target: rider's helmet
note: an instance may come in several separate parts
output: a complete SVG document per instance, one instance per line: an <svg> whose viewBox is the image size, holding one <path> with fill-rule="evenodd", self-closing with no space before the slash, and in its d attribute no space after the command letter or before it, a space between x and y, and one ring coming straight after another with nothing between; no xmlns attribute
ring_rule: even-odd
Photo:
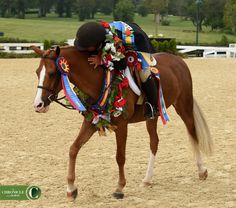
<svg viewBox="0 0 236 208"><path fill-rule="evenodd" d="M90 48L94 48L94 50L95 50L100 47L100 46L106 38L106 31L104 27L100 24L95 22L89 22L84 24L78 29L74 43L74 46L80 51L86 51Z"/></svg>

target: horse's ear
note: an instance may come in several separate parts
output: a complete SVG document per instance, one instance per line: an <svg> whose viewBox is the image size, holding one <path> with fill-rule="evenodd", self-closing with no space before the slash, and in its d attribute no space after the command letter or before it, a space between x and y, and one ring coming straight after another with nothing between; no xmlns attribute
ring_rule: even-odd
<svg viewBox="0 0 236 208"><path fill-rule="evenodd" d="M40 56L42 56L44 52L44 51L37 47L38 46L32 45L30 47L34 52Z"/></svg>
<svg viewBox="0 0 236 208"><path fill-rule="evenodd" d="M58 45L56 48L56 55L59 56L60 54L60 47Z"/></svg>

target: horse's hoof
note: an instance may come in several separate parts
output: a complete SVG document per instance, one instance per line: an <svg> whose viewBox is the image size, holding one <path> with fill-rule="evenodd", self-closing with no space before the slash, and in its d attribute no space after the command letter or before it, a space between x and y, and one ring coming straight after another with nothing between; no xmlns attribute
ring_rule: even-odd
<svg viewBox="0 0 236 208"><path fill-rule="evenodd" d="M152 183L148 182L144 182L144 180L141 185L143 187L152 187Z"/></svg>
<svg viewBox="0 0 236 208"><path fill-rule="evenodd" d="M120 192L114 192L113 195L114 198L119 199L123 199L124 197L124 193Z"/></svg>
<svg viewBox="0 0 236 208"><path fill-rule="evenodd" d="M208 178L208 173L207 169L203 172L199 173L199 179L202 180L206 180L207 176Z"/></svg>
<svg viewBox="0 0 236 208"><path fill-rule="evenodd" d="M70 201L74 201L76 198L78 194L78 192L77 187L75 190L71 192L67 192L67 199Z"/></svg>

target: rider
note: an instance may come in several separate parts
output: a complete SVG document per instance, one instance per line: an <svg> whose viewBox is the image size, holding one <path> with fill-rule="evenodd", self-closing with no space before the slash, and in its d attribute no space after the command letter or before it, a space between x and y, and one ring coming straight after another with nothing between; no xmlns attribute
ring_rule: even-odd
<svg viewBox="0 0 236 208"><path fill-rule="evenodd" d="M78 29L74 43L74 46L80 51L87 51L97 54L91 56L88 60L90 63L95 65L95 69L99 65L104 65L103 57L104 55L104 49L112 50L117 52L112 54L113 60L111 61L112 65L106 65L107 67L111 66L111 68L120 70L124 70L127 66L126 60L124 55L122 56L120 52L124 50L129 50L131 45L132 50L150 53L154 53L155 52L151 44L149 39L146 34L137 24L133 23L127 24L120 21L109 24L105 22L101 22L101 24L94 22L89 22L84 24ZM147 111L144 116L147 118L152 119L159 115L157 100L157 88L155 80L151 74L150 69L144 68L139 71L140 78L142 83L142 87L146 96L148 105ZM124 33L124 29L121 28L127 28L133 31L134 41L130 45L126 44ZM111 43L114 39L116 40L115 44L115 49L111 47ZM111 35L113 39L109 38L109 35ZM115 28L115 30L111 30L111 28Z"/></svg>

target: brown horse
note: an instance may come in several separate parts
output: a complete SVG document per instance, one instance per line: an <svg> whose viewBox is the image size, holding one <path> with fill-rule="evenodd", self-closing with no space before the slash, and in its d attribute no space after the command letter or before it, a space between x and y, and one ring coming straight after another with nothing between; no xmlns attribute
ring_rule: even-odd
<svg viewBox="0 0 236 208"><path fill-rule="evenodd" d="M167 53L153 54L158 63L157 66L160 72L161 81L166 107L173 105L177 113L186 125L196 157L197 165L199 174L199 178L203 180L207 178L207 170L202 161L201 152L210 153L212 149L212 142L207 125L199 107L193 98L192 89L192 80L188 67L181 58ZM34 105L35 111L40 113L45 112L49 109L50 102L52 101L62 88L60 81L60 74L56 66L55 61L58 56L64 56L67 60L70 67L70 71L68 75L70 81L81 90L95 100L99 99L100 95L100 90L103 84L103 71L102 67L93 68L88 62L89 53L79 52L73 47L68 47L60 49L44 51L32 46L33 50L41 57L40 65L36 72L38 76L39 83ZM116 117L112 117L112 123L116 125L117 129L115 130L117 146L116 159L119 169L119 174L118 185L113 195L116 198L123 198L123 192L126 182L124 170L127 133L127 129L128 123L140 122L145 120L143 113L143 106L135 105L138 98L129 88L127 99L127 104L128 118L124 119L123 116ZM94 125L84 119L78 136L70 148L69 155L69 167L67 179L68 181L67 196L72 200L76 198L77 194L77 189L74 184L75 178L75 167L77 155L80 149L91 137L96 131ZM143 180L143 185L150 185L153 174L155 156L157 152L159 139L157 133L157 119L146 120L146 125L150 138L150 157L146 174Z"/></svg>

